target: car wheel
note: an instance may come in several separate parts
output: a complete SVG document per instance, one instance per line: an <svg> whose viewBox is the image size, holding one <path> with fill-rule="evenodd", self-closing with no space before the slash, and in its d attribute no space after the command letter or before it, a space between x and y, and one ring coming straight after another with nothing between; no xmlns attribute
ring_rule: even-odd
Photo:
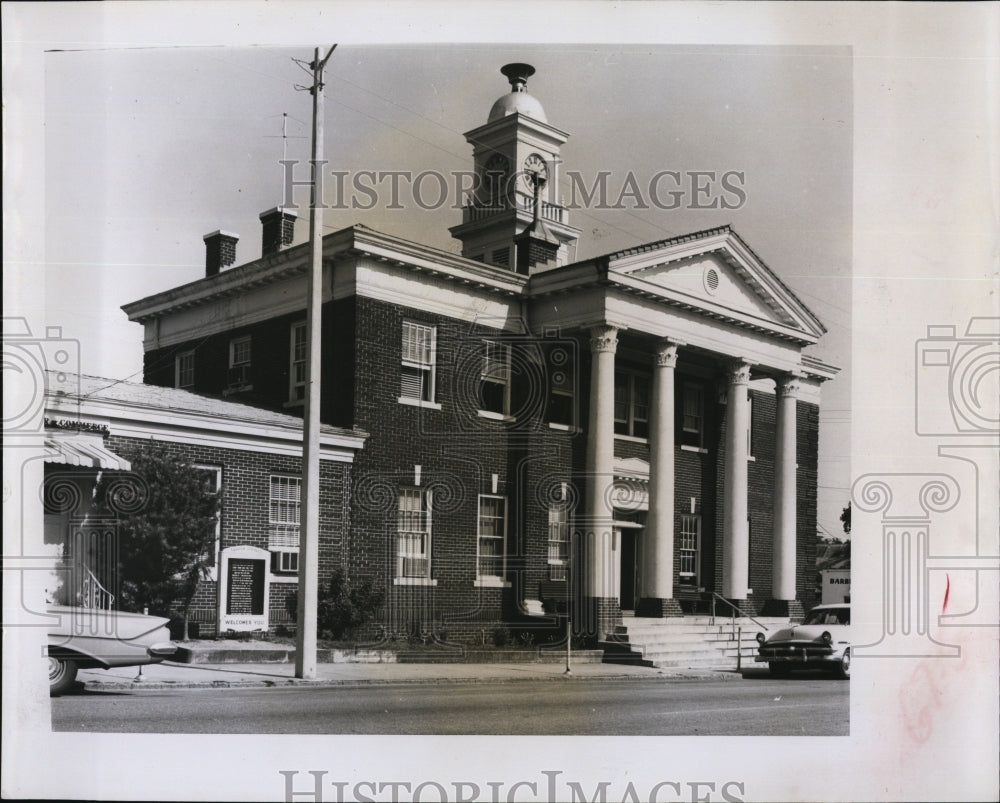
<svg viewBox="0 0 1000 803"><path fill-rule="evenodd" d="M78 668L76 662L70 659L64 659L49 657L48 659L50 690L50 696L58 695L68 690L76 679Z"/></svg>
<svg viewBox="0 0 1000 803"><path fill-rule="evenodd" d="M790 673L790 668L786 663L770 662L768 665L770 675L774 677L787 677Z"/></svg>
<svg viewBox="0 0 1000 803"><path fill-rule="evenodd" d="M851 664L850 650L847 649L836 669L838 677L848 679L850 676L850 662Z"/></svg>

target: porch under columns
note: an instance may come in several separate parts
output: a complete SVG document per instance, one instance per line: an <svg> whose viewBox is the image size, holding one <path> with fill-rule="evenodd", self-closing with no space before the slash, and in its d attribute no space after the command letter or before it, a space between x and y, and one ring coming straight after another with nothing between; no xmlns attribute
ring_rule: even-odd
<svg viewBox="0 0 1000 803"><path fill-rule="evenodd" d="M674 436L674 390L678 343L663 339L658 343L653 356L652 399L649 432L650 465L649 504L645 533L643 538L642 581L642 594L637 615L651 617L682 616L683 612L679 603L673 596L674 550L674 489L675 485Z"/></svg>

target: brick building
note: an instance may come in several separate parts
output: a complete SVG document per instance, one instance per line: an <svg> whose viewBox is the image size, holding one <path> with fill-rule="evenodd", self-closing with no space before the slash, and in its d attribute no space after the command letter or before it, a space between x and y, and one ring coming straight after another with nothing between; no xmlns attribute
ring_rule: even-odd
<svg viewBox="0 0 1000 803"><path fill-rule="evenodd" d="M803 352L826 332L822 324L734 230L726 225L576 261L577 235L559 199L559 150L569 135L548 123L542 105L525 90L531 67L514 64L503 68L512 89L494 104L485 123L467 132L480 185L451 234L462 242L461 257L358 225L323 237L322 421L371 433L352 470L350 531L343 559L353 573L375 575L389 591L385 620L390 630L459 633L499 622L529 622L572 598L577 630L601 636L625 613L660 617L703 609L715 594L747 611L791 616L813 603L819 387L837 371ZM289 246L296 213L278 208L262 214L264 250L260 258L235 267L235 234L206 234L206 277L123 307L144 328L145 382L220 394L285 413L301 413L305 377L307 245Z"/></svg>
<svg viewBox="0 0 1000 803"><path fill-rule="evenodd" d="M223 493L208 577L199 585L189 615L202 635L228 630L252 629L228 622L224 565L230 556L263 555L267 558L258 615L264 628L289 621L284 600L296 583L302 427L301 419L227 400L208 397L182 390L88 376L65 375L47 384L46 404L45 547L62 568L49 587L51 601L95 607L114 607L117 581L117 516L143 499L129 461L139 448L149 444L177 456L204 475L206 489ZM321 434L321 570L328 572L343 560L347 545L352 460L365 441L364 433L325 425ZM118 480L120 493L109 493L106 506L96 506L92 496L100 475Z"/></svg>

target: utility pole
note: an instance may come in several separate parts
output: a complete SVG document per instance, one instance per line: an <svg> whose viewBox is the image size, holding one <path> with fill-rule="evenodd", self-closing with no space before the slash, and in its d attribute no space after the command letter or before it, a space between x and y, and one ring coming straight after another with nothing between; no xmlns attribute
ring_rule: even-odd
<svg viewBox="0 0 1000 803"><path fill-rule="evenodd" d="M303 490L301 502L295 677L312 680L316 678L318 584L318 558L320 493L319 458L322 319L322 222L323 212L322 183L320 175L323 153L323 69L337 45L333 45L321 61L319 47L315 48L312 64L313 83L309 90L313 97L313 115L311 175L310 226L311 257L308 275L307 338L308 349L303 450Z"/></svg>

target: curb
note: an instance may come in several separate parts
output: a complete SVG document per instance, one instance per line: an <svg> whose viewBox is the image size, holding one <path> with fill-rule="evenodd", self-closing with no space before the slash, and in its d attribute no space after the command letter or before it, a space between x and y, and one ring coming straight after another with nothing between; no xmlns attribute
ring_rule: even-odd
<svg viewBox="0 0 1000 803"><path fill-rule="evenodd" d="M468 685L490 683L565 682L638 681L656 679L665 681L734 680L742 679L742 675L734 672L722 672L715 674L688 672L675 673L637 674L606 674L594 675L572 674L502 677L493 676L479 677L373 678L322 679L312 680L285 677L262 680L157 681L99 680L77 681L76 688L88 691L113 690L215 689L230 688L284 688L298 686L316 688L391 685L462 684Z"/></svg>

